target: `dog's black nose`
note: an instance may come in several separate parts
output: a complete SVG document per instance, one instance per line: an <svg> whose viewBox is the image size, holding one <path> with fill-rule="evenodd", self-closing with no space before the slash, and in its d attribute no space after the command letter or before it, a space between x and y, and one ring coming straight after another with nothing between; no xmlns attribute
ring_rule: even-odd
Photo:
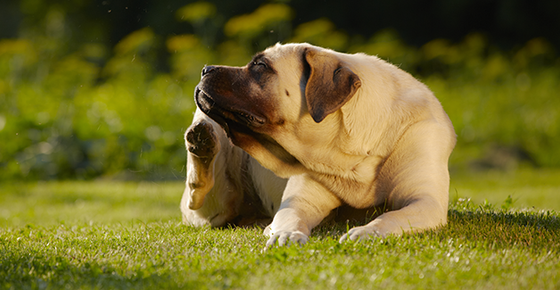
<svg viewBox="0 0 560 290"><path fill-rule="evenodd" d="M217 68L214 66L205 66L202 70L202 76L204 76L209 73L213 70Z"/></svg>

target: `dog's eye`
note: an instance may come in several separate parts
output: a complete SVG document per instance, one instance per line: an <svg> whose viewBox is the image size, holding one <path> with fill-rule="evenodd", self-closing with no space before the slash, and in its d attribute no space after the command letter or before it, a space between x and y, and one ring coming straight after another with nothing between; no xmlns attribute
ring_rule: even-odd
<svg viewBox="0 0 560 290"><path fill-rule="evenodd" d="M267 68L267 67L266 63L265 63L261 61L254 61L253 64L253 66L257 67L258 65L258 67Z"/></svg>

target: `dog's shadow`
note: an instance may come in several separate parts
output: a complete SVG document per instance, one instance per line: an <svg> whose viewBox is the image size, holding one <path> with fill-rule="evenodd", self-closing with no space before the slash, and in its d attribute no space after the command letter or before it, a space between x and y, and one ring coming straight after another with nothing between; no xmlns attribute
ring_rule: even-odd
<svg viewBox="0 0 560 290"><path fill-rule="evenodd" d="M314 231L326 229L331 233L333 229L337 233L345 233L348 226L353 227L366 224L373 220L385 212L390 210L386 205L360 209L353 208L347 205L343 205L333 210L320 224ZM260 214L246 215L239 216L222 226L216 228L226 230L226 229L243 228L261 228L263 229L271 223L273 219L272 217L267 217L259 213Z"/></svg>
<svg viewBox="0 0 560 290"><path fill-rule="evenodd" d="M510 248L514 246L520 246L532 251L538 251L545 250L560 253L560 216L553 211L526 211L522 210L514 211L497 210L471 207L463 208L452 205L448 212L448 223L438 228L418 233L407 234L402 237L409 237L414 238L418 237L439 240L443 243L451 238L473 244L488 247ZM312 235L320 239L337 239L354 227L365 225L389 209L385 207L378 207L358 210L354 208L344 206L335 210L318 226L314 229ZM230 224L222 228L249 227L257 227L264 229L271 219L262 219L256 223L252 223L240 225Z"/></svg>
<svg viewBox="0 0 560 290"><path fill-rule="evenodd" d="M522 247L532 251L550 251L560 253L560 216L552 211L499 211L479 209L459 209L451 208L448 212L448 223L436 229L429 230L419 233L406 234L405 237L424 237L445 242L451 238L475 245L481 245L492 248L492 247L509 248L513 246ZM367 215L357 219L339 220L335 219L323 224L315 229L313 234L321 238L338 238L353 227L364 225L382 213L378 211L376 215Z"/></svg>
<svg viewBox="0 0 560 290"><path fill-rule="evenodd" d="M448 225L441 230L441 234L447 236L456 236L456 237L490 246L521 246L536 250L548 249L556 252L560 252L560 218L554 211L507 211L503 210L497 211L489 209L477 209L473 210L455 209L451 208L448 214Z"/></svg>

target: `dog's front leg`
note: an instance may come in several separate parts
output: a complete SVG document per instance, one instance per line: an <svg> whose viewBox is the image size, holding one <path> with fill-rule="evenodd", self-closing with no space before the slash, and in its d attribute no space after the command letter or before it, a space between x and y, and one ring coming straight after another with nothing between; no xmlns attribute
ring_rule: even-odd
<svg viewBox="0 0 560 290"><path fill-rule="evenodd" d="M334 209L341 205L341 201L326 188L306 174L302 174L290 178L285 189L279 211L275 215L272 224L265 229L265 235L270 237L265 248L269 248L277 242L280 246L286 245L287 242L304 244L308 241L308 237L312 229L316 226Z"/></svg>
<svg viewBox="0 0 560 290"><path fill-rule="evenodd" d="M381 215L369 223L363 226L358 226L351 229L340 238L339 242L343 242L349 239L353 241L378 237L384 238L390 235L402 235L403 233L419 231L444 225L446 222L447 207L443 206L436 200L429 196L425 196L400 209L387 212Z"/></svg>

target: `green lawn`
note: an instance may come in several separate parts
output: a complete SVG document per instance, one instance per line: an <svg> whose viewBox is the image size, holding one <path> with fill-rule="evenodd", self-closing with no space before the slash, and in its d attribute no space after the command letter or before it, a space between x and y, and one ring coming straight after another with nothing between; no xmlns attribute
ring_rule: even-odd
<svg viewBox="0 0 560 290"><path fill-rule="evenodd" d="M263 250L266 239L258 228L244 229L230 229L191 228L181 225L178 205L183 189L182 183L49 182L12 184L0 184L0 289L315 289L552 289L558 289L560 285L560 217L553 211L541 211L540 208L558 209L558 178L560 171L523 171L512 175L500 173L453 174L449 224L444 228L420 234L339 244L338 239L347 229L346 224L325 225L315 231L307 245ZM512 196L513 204L507 201L508 194Z"/></svg>
<svg viewBox="0 0 560 290"><path fill-rule="evenodd" d="M185 185L179 182L167 183L157 183L143 182L139 183L125 182L90 182L70 181L68 182L38 182L32 183L0 184L0 226L45 225L92 223L100 224L117 223L125 223L131 221L148 222L175 219L179 218L179 202Z"/></svg>
<svg viewBox="0 0 560 290"><path fill-rule="evenodd" d="M479 204L485 201L500 208L504 201L510 196L513 201L513 207L518 209L529 208L536 210L546 209L560 212L560 169L541 169L537 170L521 169L513 172L491 171L451 173L450 195L451 199L462 198L470 198L475 203Z"/></svg>

